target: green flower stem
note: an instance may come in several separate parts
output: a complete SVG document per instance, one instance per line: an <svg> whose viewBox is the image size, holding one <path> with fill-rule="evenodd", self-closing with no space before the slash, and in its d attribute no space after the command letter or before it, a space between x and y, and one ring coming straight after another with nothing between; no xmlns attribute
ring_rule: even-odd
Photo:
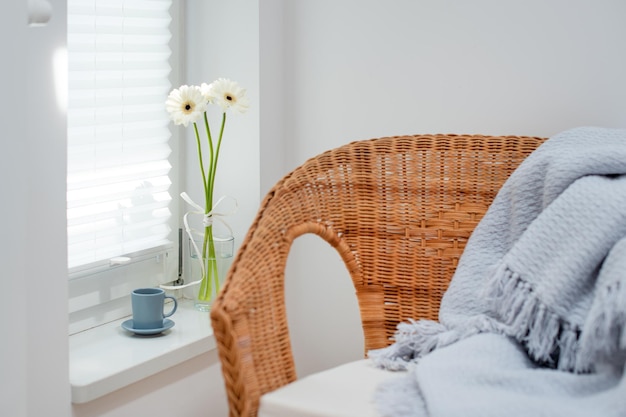
<svg viewBox="0 0 626 417"><path fill-rule="evenodd" d="M207 135L207 139L210 152L209 163L209 174L208 178L203 177L205 190L205 214L212 210L213 201L213 181L210 179L215 177L215 171L216 160L213 143L212 137L206 112L204 114L204 120L205 128Z"/></svg>
<svg viewBox="0 0 626 417"><path fill-rule="evenodd" d="M208 194L207 185L207 179L204 167L202 153L202 149L197 125L194 121L193 125L197 144L197 148L199 163L205 191L205 195Z"/></svg>
<svg viewBox="0 0 626 417"><path fill-rule="evenodd" d="M210 299L211 291L211 280L208 278L209 270L208 260L213 259L209 256L207 256L207 251L208 237L211 236L211 228L205 228L202 254L199 260L204 265L202 278L198 297L203 300L207 300ZM196 123L194 121L194 131L196 139L199 164L202 176L205 198L205 207L209 207L210 202L209 197L212 194L208 188L208 178L211 178L212 164L209 167L209 177L207 178L206 172L204 167L202 149L198 128ZM210 138L210 132L208 129L208 125L206 122L206 113L205 115L205 127Z"/></svg>
<svg viewBox="0 0 626 417"><path fill-rule="evenodd" d="M204 273L202 278L198 295L198 299L205 301L210 301L213 294L213 285L215 285L215 292L219 291L219 284L218 269L214 241L212 237L212 226L207 226L205 230L202 255L202 261L204 265Z"/></svg>
<svg viewBox="0 0 626 417"><path fill-rule="evenodd" d="M224 129L226 121L226 113L224 112L222 116L222 119L218 141L215 153L214 164L213 169L209 176L209 187L212 193L214 186L215 179L220 149L223 136Z"/></svg>
<svg viewBox="0 0 626 417"><path fill-rule="evenodd" d="M212 225L205 227L202 254L202 261L204 266L204 270L199 291L198 298L204 301L210 301L213 294L213 287L216 294L219 290L219 274L214 241ZM213 196L217 165L226 119L226 112L223 113L219 136L217 146L214 147L210 129L206 112L204 115L205 128L210 152L209 163L208 178L205 174L200 149L200 141L196 125L194 124L198 146L205 193L205 214L208 214L213 208Z"/></svg>

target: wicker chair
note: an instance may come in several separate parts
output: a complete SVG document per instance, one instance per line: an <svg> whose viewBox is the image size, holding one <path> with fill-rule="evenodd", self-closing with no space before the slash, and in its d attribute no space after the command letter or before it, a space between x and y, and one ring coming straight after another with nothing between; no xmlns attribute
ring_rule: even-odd
<svg viewBox="0 0 626 417"><path fill-rule="evenodd" d="M468 239L503 183L516 168L545 139L533 137L464 135L423 135L381 138L354 142L326 152L309 160L279 181L267 195L230 269L226 282L211 311L211 317L225 381L231 416L256 416L260 397L297 379L291 349L284 301L284 270L293 240L306 233L317 234L338 251L348 270L356 290L364 334L365 352L388 345L398 323L411 318L437 319L440 300L447 287Z"/></svg>

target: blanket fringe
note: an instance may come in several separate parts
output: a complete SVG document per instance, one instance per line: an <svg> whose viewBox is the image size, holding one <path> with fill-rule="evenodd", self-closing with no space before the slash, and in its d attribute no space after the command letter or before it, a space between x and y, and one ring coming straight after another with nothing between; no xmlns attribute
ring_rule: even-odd
<svg viewBox="0 0 626 417"><path fill-rule="evenodd" d="M502 264L494 273L486 294L494 317L478 315L470 318L461 326L447 326L431 320L412 321L399 324L393 339L395 343L385 348L369 351L368 355L376 366L392 371L407 370L423 356L435 350L481 332L501 333L514 338L524 346L530 358L539 364L568 372L583 373L594 371L596 364L623 360L626 355L626 290L618 281L598 287L597 298L582 329L556 314L538 298L532 287L519 274Z"/></svg>
<svg viewBox="0 0 626 417"><path fill-rule="evenodd" d="M461 335L457 330L449 330L443 325L437 322L429 320L410 320L409 322L401 323L397 326L397 330L393 338L395 343L385 348L368 351L368 357L373 361L376 366L393 371L407 370L411 363L415 363L419 358L436 349L453 343L459 340Z"/></svg>
<svg viewBox="0 0 626 417"><path fill-rule="evenodd" d="M583 368L590 368L597 363L610 362L616 360L622 360L626 354L626 290L618 280L607 285L600 286L596 295L597 301L592 307L582 333L580 352L576 366Z"/></svg>
<svg viewBox="0 0 626 417"><path fill-rule="evenodd" d="M504 332L508 335L513 337L525 346L530 357L537 362L545 366L555 367L560 370L579 372L588 371L579 366L576 360L579 347L579 338L580 330L558 316L536 296L531 285L524 281L520 275L503 264L494 273L491 285L487 285L490 305L500 321L505 324Z"/></svg>

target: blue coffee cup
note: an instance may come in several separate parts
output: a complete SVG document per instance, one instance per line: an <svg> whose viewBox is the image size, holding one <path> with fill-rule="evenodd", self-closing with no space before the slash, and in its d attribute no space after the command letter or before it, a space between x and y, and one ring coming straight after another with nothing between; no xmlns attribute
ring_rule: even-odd
<svg viewBox="0 0 626 417"><path fill-rule="evenodd" d="M158 329L163 327L164 319L173 315L177 308L177 300L173 297L165 294L165 290L158 288L139 288L132 291L131 296L133 319L133 328L138 329ZM172 309L166 313L164 311L165 299L171 299L173 303Z"/></svg>

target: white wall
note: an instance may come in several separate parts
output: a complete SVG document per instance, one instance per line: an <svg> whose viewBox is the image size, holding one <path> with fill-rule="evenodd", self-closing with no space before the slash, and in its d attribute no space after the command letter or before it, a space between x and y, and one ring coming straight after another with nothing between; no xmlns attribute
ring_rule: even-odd
<svg viewBox="0 0 626 417"><path fill-rule="evenodd" d="M624 52L626 3L620 0L529 0L521 2L494 0L446 0L442 1L408 0L318 0L284 2L284 34L285 146L288 150L285 169L291 169L313 155L353 140L389 135L423 133L473 133L535 135L548 136L565 129L581 125L626 127L626 56ZM339 295L333 281L349 279L340 266L333 273L326 263L336 261L315 239L307 239L295 247L290 260L289 294L293 299L289 311L300 375L361 355L361 334L350 329L356 317L354 304L344 307L337 300L349 299L353 291L343 286Z"/></svg>
<svg viewBox="0 0 626 417"><path fill-rule="evenodd" d="M533 0L521 2L490 0L461 1L457 0L431 1L399 0L384 2L373 0L321 0L286 2L285 64L288 72L287 136L295 137L291 163L295 164L315 153L348 140L384 135L428 132L550 134L579 124L625 125L626 117L623 108L626 86L623 81L625 61L623 50L626 28L623 22L626 4L618 0L587 1L583 0Z"/></svg>
<svg viewBox="0 0 626 417"><path fill-rule="evenodd" d="M7 60L16 64L3 67L0 72L4 79L15 80L5 86L4 93L9 97L15 97L12 101L2 100L0 106L3 133L2 140L3 152L0 153L0 175L4 178L15 178L14 182L3 181L3 203L0 207L4 236L0 245L0 257L3 267L3 282L7 293L24 294L26 287L23 274L25 239L23 232L26 226L21 203L26 197L24 175L26 170L19 165L26 155L24 141L13 139L20 136L27 116L18 109L27 105L27 99L20 94L26 78L21 70L25 64L26 50L14 50L11 43L15 34L21 37L26 36L26 26L17 19L26 15L26 3L11 2L2 14L0 28L0 39L3 54L8 54ZM12 339L9 343L5 342L7 337L3 336L0 346L0 369L2 369L2 390L0 390L0 408L17 417L27 416L27 378L24 374L27 355L24 348L28 345L26 328L25 305L14 297L10 297L0 304L0 312L3 317L16 317L16 320L7 320L6 334L11 335ZM11 384L12 390L7 389L7 384Z"/></svg>
<svg viewBox="0 0 626 417"><path fill-rule="evenodd" d="M286 163L286 155L289 148L287 144L290 139L286 137L285 128L288 122L285 116L287 87L286 79L287 69L285 62L284 46L286 33L286 9L283 0L263 0L259 5L259 59L260 99L259 107L260 113L260 164L262 168L260 172L260 184L261 198L281 178L285 175Z"/></svg>
<svg viewBox="0 0 626 417"><path fill-rule="evenodd" d="M63 1L53 1L54 13L49 24L43 27L28 27L27 0L2 3L0 38L3 60L0 72L4 81L1 109L2 125L2 147L0 167L3 194L1 207L2 229L1 257L3 292L1 312L4 325L0 353L0 376L2 384L0 391L0 408L2 415L16 417L53 415L64 416L69 414L70 407L68 365L65 219L65 116L57 101L53 66L55 51L65 46L65 6Z"/></svg>

